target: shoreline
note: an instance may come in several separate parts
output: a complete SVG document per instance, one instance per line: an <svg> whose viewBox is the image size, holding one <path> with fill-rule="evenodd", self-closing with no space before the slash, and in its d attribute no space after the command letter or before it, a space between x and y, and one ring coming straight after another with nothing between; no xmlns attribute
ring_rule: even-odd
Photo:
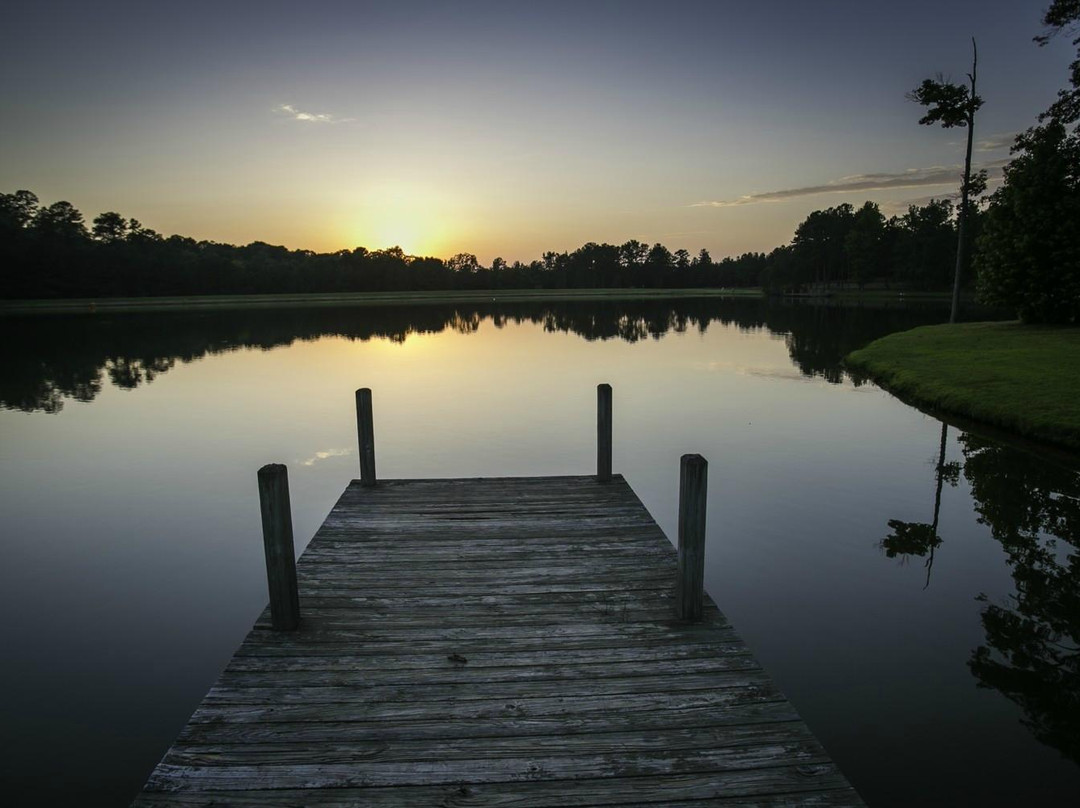
<svg viewBox="0 0 1080 808"><path fill-rule="evenodd" d="M888 335L846 356L844 364L911 406L969 422L1072 453L1080 451L1080 380L1072 369L1080 366L1080 328L1029 326L1008 322L925 326Z"/></svg>
<svg viewBox="0 0 1080 808"><path fill-rule="evenodd" d="M756 297L762 294L759 288L724 288L720 289L619 289L509 290L328 293L221 295L198 295L161 297L0 300L0 316L16 314L62 314L149 311L188 311L296 307L409 305L463 303L634 300L740 297Z"/></svg>

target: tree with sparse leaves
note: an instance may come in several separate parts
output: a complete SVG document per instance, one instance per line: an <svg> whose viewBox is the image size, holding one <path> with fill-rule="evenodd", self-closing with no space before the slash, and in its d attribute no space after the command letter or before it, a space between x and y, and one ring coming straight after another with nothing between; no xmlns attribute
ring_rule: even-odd
<svg viewBox="0 0 1080 808"><path fill-rule="evenodd" d="M1057 100L1044 115L1044 119L1052 117L1067 125L1080 121L1080 34L1072 39L1072 44L1078 47L1077 57L1069 66L1071 88L1059 90ZM1053 0L1051 5L1044 14L1042 21L1047 28L1045 33L1034 38L1040 46L1046 45L1049 41L1062 32L1067 31L1074 35L1080 33L1080 0Z"/></svg>
<svg viewBox="0 0 1080 808"><path fill-rule="evenodd" d="M973 61L971 71L968 75L969 86L949 82L940 75L935 79L926 79L907 97L927 108L927 112L919 121L920 126L940 124L943 128L967 128L967 136L964 171L961 186L961 204L959 210L957 244L950 322L955 322L958 310L960 281L966 253L965 223L969 216L970 201L985 188L985 175L980 174L973 178L971 174L971 161L975 112L982 106L983 101L976 93L977 59L977 47L973 37Z"/></svg>

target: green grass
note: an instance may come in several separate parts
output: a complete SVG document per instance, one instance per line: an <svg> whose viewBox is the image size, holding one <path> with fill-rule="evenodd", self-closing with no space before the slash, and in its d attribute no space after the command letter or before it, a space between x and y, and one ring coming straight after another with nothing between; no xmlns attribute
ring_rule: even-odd
<svg viewBox="0 0 1080 808"><path fill-rule="evenodd" d="M1003 428L1027 437L1080 450L1080 328L1024 326L1016 322L925 326L887 336L845 357L848 367L866 374L883 386L911 403Z"/></svg>
<svg viewBox="0 0 1080 808"><path fill-rule="evenodd" d="M179 297L155 297L31 300L0 300L0 314L55 313L71 313L105 311L174 311L220 309L354 305L400 305L495 302L633 300L745 296L761 296L761 289L574 289L552 290L500 290L400 292L227 295L199 295Z"/></svg>

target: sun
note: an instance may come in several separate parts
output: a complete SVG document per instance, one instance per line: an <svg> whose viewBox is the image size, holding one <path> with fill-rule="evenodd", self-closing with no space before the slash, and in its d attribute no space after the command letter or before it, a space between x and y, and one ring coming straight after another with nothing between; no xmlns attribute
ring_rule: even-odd
<svg viewBox="0 0 1080 808"><path fill-rule="evenodd" d="M363 246L371 250L399 247L408 255L439 255L454 224L447 212L450 208L443 203L442 195L426 187L402 183L368 189L363 195L363 199L350 215L347 227L349 238L356 246Z"/></svg>

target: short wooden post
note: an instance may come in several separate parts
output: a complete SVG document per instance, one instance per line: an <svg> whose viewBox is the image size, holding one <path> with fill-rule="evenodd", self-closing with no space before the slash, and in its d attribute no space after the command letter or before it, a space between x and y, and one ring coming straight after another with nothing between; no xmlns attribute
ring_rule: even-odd
<svg viewBox="0 0 1080 808"><path fill-rule="evenodd" d="M678 533L678 567L676 587L676 605L677 615L680 619L696 621L701 619L703 612L704 590L704 564L707 487L707 461L699 454L688 454L681 457Z"/></svg>
<svg viewBox="0 0 1080 808"><path fill-rule="evenodd" d="M361 477L361 483L365 486L374 486L376 482L375 451L373 425L372 392L368 387L356 390L356 407Z"/></svg>
<svg viewBox="0 0 1080 808"><path fill-rule="evenodd" d="M612 476L612 388L610 384L598 384L597 391L597 479L603 482L610 481Z"/></svg>
<svg viewBox="0 0 1080 808"><path fill-rule="evenodd" d="M287 470L286 466L279 464L269 464L258 470L258 477L266 566L273 629L281 631L295 630L299 623L300 615Z"/></svg>

